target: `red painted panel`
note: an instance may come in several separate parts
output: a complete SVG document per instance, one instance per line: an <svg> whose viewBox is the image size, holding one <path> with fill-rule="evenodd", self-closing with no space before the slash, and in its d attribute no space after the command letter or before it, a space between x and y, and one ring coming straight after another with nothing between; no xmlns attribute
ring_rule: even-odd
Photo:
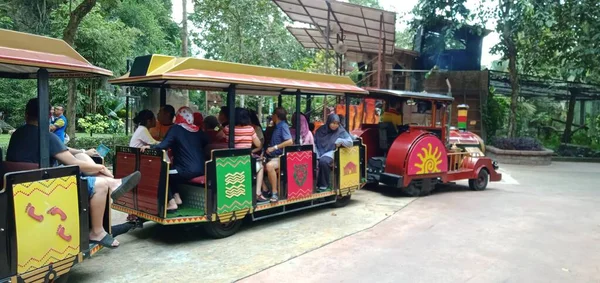
<svg viewBox="0 0 600 283"><path fill-rule="evenodd" d="M363 143L366 147L366 161L373 157L385 156L379 146L379 133L378 126L369 124L363 124L361 129L352 131L352 134L360 137Z"/></svg>
<svg viewBox="0 0 600 283"><path fill-rule="evenodd" d="M386 158L386 165L385 172L400 175L405 175L405 163L411 146L415 143L417 139L424 135L431 134L425 131L414 129L410 129L409 131L401 133L395 140L388 151L388 158Z"/></svg>
<svg viewBox="0 0 600 283"><path fill-rule="evenodd" d="M115 167L116 169L115 174L115 178L122 178L132 173L136 170L136 155L131 153L117 152L115 159ZM130 191L114 202L117 204L126 207L131 208L135 208L134 203L134 191Z"/></svg>
<svg viewBox="0 0 600 283"><path fill-rule="evenodd" d="M138 210L149 213L157 214L158 204L158 194L162 163L161 157L141 155L140 158L140 172L142 177L138 186L137 192Z"/></svg>
<svg viewBox="0 0 600 283"><path fill-rule="evenodd" d="M287 154L287 172L288 196L288 200L291 199L306 197L311 195L313 191L313 151L301 151L299 152L292 152Z"/></svg>

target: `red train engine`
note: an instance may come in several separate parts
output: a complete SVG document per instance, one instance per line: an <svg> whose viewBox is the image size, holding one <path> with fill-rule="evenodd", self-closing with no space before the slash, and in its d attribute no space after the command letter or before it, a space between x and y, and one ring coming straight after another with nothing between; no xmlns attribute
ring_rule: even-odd
<svg viewBox="0 0 600 283"><path fill-rule="evenodd" d="M382 183L389 186L401 189L407 194L413 196L427 195L434 189L436 184L469 179L469 187L474 190L485 190L489 181L501 181L502 175L496 171L498 167L490 158L483 156L483 143L477 135L466 131L466 111L460 111L459 130L448 128L448 106L452 104L453 98L445 95L391 90L370 90L370 99L379 99L386 102L385 111L382 116L382 122L375 124L362 124L351 132L355 135L361 137L368 148L367 157L368 162L367 181L376 184ZM462 140L475 139L470 143Z"/></svg>

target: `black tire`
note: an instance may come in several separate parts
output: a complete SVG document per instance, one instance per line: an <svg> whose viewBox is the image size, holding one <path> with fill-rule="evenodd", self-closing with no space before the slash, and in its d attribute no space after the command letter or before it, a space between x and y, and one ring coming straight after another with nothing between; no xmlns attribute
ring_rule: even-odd
<svg viewBox="0 0 600 283"><path fill-rule="evenodd" d="M412 181L408 186L402 189L403 192L407 195L411 197L418 197L422 195L421 187L416 186Z"/></svg>
<svg viewBox="0 0 600 283"><path fill-rule="evenodd" d="M332 207L337 208L345 207L350 201L351 199L351 195L347 195L342 197L338 195L336 199L336 202L331 205Z"/></svg>
<svg viewBox="0 0 600 283"><path fill-rule="evenodd" d="M469 179L469 187L473 190L477 191L481 191L486 189L489 181L489 174L487 170L488 169L482 168L479 173L477 179Z"/></svg>
<svg viewBox="0 0 600 283"><path fill-rule="evenodd" d="M237 232L240 228L242 224L242 220L236 220L226 223L222 223L217 221L213 221L205 224L203 227L205 232L211 237L217 239L225 238L231 236Z"/></svg>

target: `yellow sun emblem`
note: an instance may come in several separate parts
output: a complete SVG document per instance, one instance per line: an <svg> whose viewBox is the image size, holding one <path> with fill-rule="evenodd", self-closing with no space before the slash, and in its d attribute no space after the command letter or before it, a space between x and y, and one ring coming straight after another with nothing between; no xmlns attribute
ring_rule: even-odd
<svg viewBox="0 0 600 283"><path fill-rule="evenodd" d="M420 164L418 163L414 166L420 169L416 174L424 174L442 172L438 167L442 162L441 157L442 154L437 146L434 151L431 143L429 143L427 148L424 147L420 149L424 152L417 154L421 162Z"/></svg>

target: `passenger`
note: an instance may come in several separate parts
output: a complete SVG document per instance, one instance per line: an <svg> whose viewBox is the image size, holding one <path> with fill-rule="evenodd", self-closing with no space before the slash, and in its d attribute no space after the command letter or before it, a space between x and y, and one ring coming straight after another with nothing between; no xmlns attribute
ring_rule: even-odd
<svg viewBox="0 0 600 283"><path fill-rule="evenodd" d="M251 148L254 146L252 153L261 153L262 145L258 137L254 128L251 124L250 116L249 111L243 108L235 108L235 117L234 148ZM230 129L228 125L223 128L223 131L219 132L216 139L224 139L226 143L229 142L229 135Z"/></svg>
<svg viewBox="0 0 600 283"><path fill-rule="evenodd" d="M383 122L388 122L393 124L397 127L402 125L402 117L401 113L402 109L402 104L400 100L398 99L390 99L390 104L388 108L383 114L381 120Z"/></svg>
<svg viewBox="0 0 600 283"><path fill-rule="evenodd" d="M229 123L229 109L227 106L223 106L220 111L218 115L218 120L221 127L221 128L227 126Z"/></svg>
<svg viewBox="0 0 600 283"><path fill-rule="evenodd" d="M135 147L139 148L143 146L149 145L153 145L159 143L150 134L149 130L156 126L156 120L152 111L146 109L139 112L133 120L137 127L131 138L129 145L131 147Z"/></svg>
<svg viewBox="0 0 600 283"><path fill-rule="evenodd" d="M330 187L330 176L336 148L340 146L350 147L354 144L351 136L347 132L340 124L341 120L339 116L335 114L331 114L327 118L326 124L318 128L315 134L315 139L316 151L319 162L318 163L318 174L317 185L319 192L327 191Z"/></svg>
<svg viewBox="0 0 600 283"><path fill-rule="evenodd" d="M194 125L198 126L200 130L204 130L204 122L203 115L199 112L194 112L193 117L194 115Z"/></svg>
<svg viewBox="0 0 600 283"><path fill-rule="evenodd" d="M268 175L269 182L271 185L272 191L271 202L276 202L279 200L278 195L278 180L279 160L278 156L283 154L283 148L293 145L293 141L286 118L287 114L286 110L281 107L276 108L272 117L272 121L274 125L274 128L269 146L265 151L268 159L270 158L265 167ZM258 173L260 174L264 174L265 169ZM261 180L264 177L260 176Z"/></svg>
<svg viewBox="0 0 600 283"><path fill-rule="evenodd" d="M305 115L301 113L300 118L301 121L300 126L301 124L300 131L300 144L303 145L314 145L314 138L309 128L309 126ZM294 141L295 141L296 132L296 128L294 124L296 120L296 114L295 112L292 116L292 129L290 129L291 135Z"/></svg>
<svg viewBox="0 0 600 283"><path fill-rule="evenodd" d="M107 194L111 191L111 199L116 200L132 189L139 183L141 173L137 171L122 179L115 179L111 172L103 165L94 163L89 154L94 154L94 150L89 150L87 156L84 151L67 148L56 135L46 132L48 134L49 146L48 150L51 158L50 164L54 164L58 161L65 165L77 165L83 173L83 178L87 179L87 187L89 198L91 221L91 229L89 237L91 243L95 243L108 248L116 248L120 243L103 229L103 218L107 201ZM38 111L39 107L38 98L30 99L26 106L26 124L17 129L11 137L7 152L6 160L12 162L39 163L40 159L38 126L39 122Z"/></svg>
<svg viewBox="0 0 600 283"><path fill-rule="evenodd" d="M266 144L265 143L265 139L262 126L261 125L260 121L256 112L252 110L249 110L250 114L251 125L253 126L258 137L261 142L262 145Z"/></svg>
<svg viewBox="0 0 600 283"><path fill-rule="evenodd" d="M207 116L204 120L204 126L205 132L208 137L209 141L209 143L213 143L220 142L217 138L219 124L218 119L214 116Z"/></svg>
<svg viewBox="0 0 600 283"><path fill-rule="evenodd" d="M167 133L162 142L156 145L142 147L142 152L149 148L161 150L171 149L175 160L173 167L177 173L169 175L168 203L167 208L168 212L175 212L183 202L178 192L178 184L184 183L194 178L204 175L205 166L204 149L208 142L206 135L194 124L193 111L188 107L182 107L178 110L174 124Z"/></svg>
<svg viewBox="0 0 600 283"><path fill-rule="evenodd" d="M155 140L162 141L165 137L168 131L173 124L173 120L175 116L175 110L173 106L169 105L163 105L160 109L157 115L158 122L156 126L150 130L151 135Z"/></svg>

